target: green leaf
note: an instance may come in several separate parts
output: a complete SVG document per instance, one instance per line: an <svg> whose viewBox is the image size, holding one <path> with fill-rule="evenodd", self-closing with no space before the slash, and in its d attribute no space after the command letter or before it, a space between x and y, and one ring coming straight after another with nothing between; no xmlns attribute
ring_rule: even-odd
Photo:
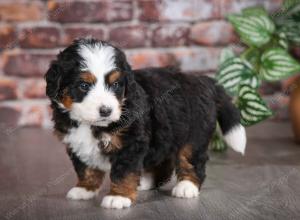
<svg viewBox="0 0 300 220"><path fill-rule="evenodd" d="M251 47L247 49L241 54L241 58L247 61L252 65L255 70L256 73L258 70L260 59L261 53L259 49L252 47Z"/></svg>
<svg viewBox="0 0 300 220"><path fill-rule="evenodd" d="M287 77L300 71L300 65L296 60L291 57L287 51L281 48L272 48L264 52L261 58L261 63L260 74L262 78L268 81L275 81L280 80Z"/></svg>
<svg viewBox="0 0 300 220"><path fill-rule="evenodd" d="M267 16L268 14L266 10L262 7L256 6L252 7L249 7L242 10L242 14L245 15L255 15L253 16L261 15L265 15Z"/></svg>
<svg viewBox="0 0 300 220"><path fill-rule="evenodd" d="M256 88L258 87L260 81L259 80L253 71L251 65L245 61L240 58L236 57L227 60L221 65L218 71L216 78L219 84L221 84L230 94L235 95L237 92L240 84L244 82L250 84Z"/></svg>
<svg viewBox="0 0 300 220"><path fill-rule="evenodd" d="M286 50L288 50L289 46L289 44L286 34L284 32L280 32L282 33L279 33L279 37L278 42L279 45Z"/></svg>
<svg viewBox="0 0 300 220"><path fill-rule="evenodd" d="M275 17L274 20L278 29L278 31L280 34L284 33L289 43L297 45L300 45L300 0L288 0L284 2L284 7L278 17Z"/></svg>
<svg viewBox="0 0 300 220"><path fill-rule="evenodd" d="M284 35L287 40L291 42L291 43L296 45L300 45L300 22L296 22L288 20L287 22L282 25L279 29L280 34L278 35L280 36Z"/></svg>
<svg viewBox="0 0 300 220"><path fill-rule="evenodd" d="M223 49L222 50L220 56L220 62L219 60L220 64L221 64L228 60L228 59L236 57L235 56L235 55L232 49L228 47Z"/></svg>
<svg viewBox="0 0 300 220"><path fill-rule="evenodd" d="M238 97L239 97L237 104L239 109L240 109L241 115L241 123L246 126L254 125L255 124L263 120L264 120L272 115L272 112L267 106L255 89L248 85L241 85L239 91Z"/></svg>
<svg viewBox="0 0 300 220"><path fill-rule="evenodd" d="M243 79L241 83L244 84L246 84L250 86L254 89L256 89L261 85L261 81L257 76L253 74L254 75L252 75L248 77Z"/></svg>
<svg viewBox="0 0 300 220"><path fill-rule="evenodd" d="M212 138L210 142L209 147L210 149L216 152L221 152L225 151L228 147L228 146L224 140L221 130L217 122L217 126Z"/></svg>
<svg viewBox="0 0 300 220"><path fill-rule="evenodd" d="M253 46L258 47L262 46L266 44L271 40L272 34L273 34L275 30L275 26L271 19L266 15L260 14L258 15L230 15L228 18L229 20L233 25L236 31L240 34L241 38L241 40L249 46Z"/></svg>
<svg viewBox="0 0 300 220"><path fill-rule="evenodd" d="M276 13L273 17L277 27L281 28L289 25L290 22L294 22L298 23L298 27L299 27L300 17L300 0L287 0L284 4L282 9Z"/></svg>
<svg viewBox="0 0 300 220"><path fill-rule="evenodd" d="M297 5L300 4L300 0L285 0L283 3L283 9L285 10L289 10L293 8Z"/></svg>

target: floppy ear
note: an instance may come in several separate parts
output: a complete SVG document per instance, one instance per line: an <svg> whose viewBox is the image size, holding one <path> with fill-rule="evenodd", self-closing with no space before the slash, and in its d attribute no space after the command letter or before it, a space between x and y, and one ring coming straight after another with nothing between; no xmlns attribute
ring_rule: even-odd
<svg viewBox="0 0 300 220"><path fill-rule="evenodd" d="M51 100L56 101L58 100L58 96L60 88L62 77L62 70L58 63L55 61L53 61L50 66L50 67L45 75L46 83L47 83L46 88L46 94Z"/></svg>
<svg viewBox="0 0 300 220"><path fill-rule="evenodd" d="M134 78L131 67L127 60L126 56L124 52L118 48L114 48L116 49L116 59L117 65L126 75L126 81L125 92L125 96L128 96L129 94L129 87L132 87L132 83L133 85L135 83ZM135 91L135 89L133 88L131 88L131 93Z"/></svg>

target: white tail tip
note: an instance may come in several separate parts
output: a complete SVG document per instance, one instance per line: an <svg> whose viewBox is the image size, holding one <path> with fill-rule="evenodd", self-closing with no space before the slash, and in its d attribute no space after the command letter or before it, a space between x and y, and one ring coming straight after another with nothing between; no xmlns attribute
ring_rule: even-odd
<svg viewBox="0 0 300 220"><path fill-rule="evenodd" d="M241 125L239 124L231 129L231 130L224 135L224 138L227 144L234 150L244 155L246 146L247 139L246 141L246 135L245 128Z"/></svg>

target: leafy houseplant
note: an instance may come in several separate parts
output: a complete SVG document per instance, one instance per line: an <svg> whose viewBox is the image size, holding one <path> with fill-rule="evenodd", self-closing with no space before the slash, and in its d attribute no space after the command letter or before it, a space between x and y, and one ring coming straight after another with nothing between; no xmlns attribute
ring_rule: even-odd
<svg viewBox="0 0 300 220"><path fill-rule="evenodd" d="M228 16L229 21L239 35L242 43L246 46L241 54L237 55L229 48L224 49L221 54L219 69L216 76L218 83L224 86L228 93L232 95L235 104L239 109L241 113L241 123L245 126L250 126L262 121L269 117L273 114L259 94L256 90L261 85L262 81L277 81L292 75L300 71L300 64L289 54L289 48L295 44L300 44L300 2L288 0L284 2L282 10L272 16L268 15L265 9L261 7L253 7L242 10L241 14L233 14ZM226 145L222 138L221 132L217 129L211 143L211 148L216 151L222 151L226 149Z"/></svg>

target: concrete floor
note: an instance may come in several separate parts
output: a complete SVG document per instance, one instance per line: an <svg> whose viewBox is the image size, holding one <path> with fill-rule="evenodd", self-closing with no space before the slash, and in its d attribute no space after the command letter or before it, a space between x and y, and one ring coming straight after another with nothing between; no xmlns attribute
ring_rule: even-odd
<svg viewBox="0 0 300 220"><path fill-rule="evenodd" d="M58 142L51 132L34 128L26 128L7 132L4 128L0 134L0 175L0 219L28 219L32 220L55 219L179 219L275 219L300 219L300 147L293 143L291 130L288 124L269 122L248 129L249 142L246 155L243 157L230 150L222 154L211 153L211 159L208 164L206 181L202 188L199 198L189 200L174 198L170 196L171 185L162 189L139 193L138 202L132 208L123 210L105 210L100 207L101 198L108 189L108 181L106 181L98 198L88 201L69 201L65 199L65 194L76 182L75 174L62 144Z"/></svg>

